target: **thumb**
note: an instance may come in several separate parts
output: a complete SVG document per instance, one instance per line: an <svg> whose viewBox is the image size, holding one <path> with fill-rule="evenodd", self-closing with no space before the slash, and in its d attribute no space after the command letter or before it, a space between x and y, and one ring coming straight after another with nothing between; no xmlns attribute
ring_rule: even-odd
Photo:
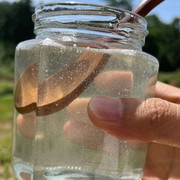
<svg viewBox="0 0 180 180"><path fill-rule="evenodd" d="M113 136L119 139L136 141L147 142L154 142L176 146L180 146L180 105L175 104L158 98L152 98L144 100L140 99L130 98L114 99L106 97L95 97L90 100L88 107L88 114L91 120L97 127L102 129Z"/></svg>

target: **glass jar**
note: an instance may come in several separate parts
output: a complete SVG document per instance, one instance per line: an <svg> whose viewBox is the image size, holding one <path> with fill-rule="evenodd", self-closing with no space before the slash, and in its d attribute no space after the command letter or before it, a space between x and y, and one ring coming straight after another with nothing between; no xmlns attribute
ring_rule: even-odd
<svg viewBox="0 0 180 180"><path fill-rule="evenodd" d="M147 32L147 22L140 16L124 10L111 7L91 4L77 3L69 3L44 4L37 7L33 16L33 20L35 24L35 29L36 39L26 41L19 44L16 49L15 66L15 80L14 99L15 105L13 139L13 167L17 178L26 180L35 179L57 180L58 179L110 179L137 180L141 179L146 156L147 143L142 143L123 141L119 140L96 128L91 122L88 116L87 110L88 102L92 96L108 96L114 98L146 98L154 96L154 89L159 65L156 59L142 50Z"/></svg>

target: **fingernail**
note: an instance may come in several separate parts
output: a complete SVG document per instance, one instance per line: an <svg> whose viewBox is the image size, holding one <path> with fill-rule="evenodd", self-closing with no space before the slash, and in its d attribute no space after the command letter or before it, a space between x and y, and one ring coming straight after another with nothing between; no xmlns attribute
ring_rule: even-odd
<svg viewBox="0 0 180 180"><path fill-rule="evenodd" d="M104 121L112 122L116 122L120 120L122 114L123 108L123 106L121 102L115 99L106 97L98 96L100 97L93 97L90 101L89 106L91 113L93 113L96 117L97 118Z"/></svg>

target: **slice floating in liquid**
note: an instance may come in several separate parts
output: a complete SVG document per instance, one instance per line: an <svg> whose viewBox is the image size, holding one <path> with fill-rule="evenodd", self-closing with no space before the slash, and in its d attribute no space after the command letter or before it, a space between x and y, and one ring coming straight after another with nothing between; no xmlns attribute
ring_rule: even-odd
<svg viewBox="0 0 180 180"><path fill-rule="evenodd" d="M28 67L23 73L17 83L15 90L14 96L15 106L18 112L22 113L22 114L31 112L35 110L37 106L37 102L38 80L38 68L37 63L33 63L32 65L28 66Z"/></svg>
<svg viewBox="0 0 180 180"><path fill-rule="evenodd" d="M109 58L109 55L103 53L87 51L84 51L80 58L74 63L55 74L49 77L40 83L38 85L38 67L37 63L30 65L24 72L21 76L17 83L15 90L15 106L18 112L22 113L22 114L31 112L36 110L37 116L42 116L50 114L58 111L64 108L69 104L85 90L90 82L94 79L99 72L105 65Z"/></svg>

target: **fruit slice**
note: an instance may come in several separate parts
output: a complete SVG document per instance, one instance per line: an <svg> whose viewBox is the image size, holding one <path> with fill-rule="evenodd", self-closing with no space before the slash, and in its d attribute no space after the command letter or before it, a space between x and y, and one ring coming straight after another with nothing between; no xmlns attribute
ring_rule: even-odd
<svg viewBox="0 0 180 180"><path fill-rule="evenodd" d="M15 106L18 112L22 113L22 114L31 112L35 110L37 106L37 100L38 82L38 68L37 63L33 63L32 65L28 66L21 76L16 85L14 94L14 98Z"/></svg>
<svg viewBox="0 0 180 180"><path fill-rule="evenodd" d="M21 76L17 83L15 90L15 106L18 112L22 113L22 114L31 112L36 111L37 116L42 116L54 113L64 108L68 105L86 89L88 85L96 76L99 72L105 65L109 59L109 55L103 53L87 51L84 51L79 59L75 63L68 66L61 71L49 77L40 83L38 85L38 65L36 62L28 67Z"/></svg>

